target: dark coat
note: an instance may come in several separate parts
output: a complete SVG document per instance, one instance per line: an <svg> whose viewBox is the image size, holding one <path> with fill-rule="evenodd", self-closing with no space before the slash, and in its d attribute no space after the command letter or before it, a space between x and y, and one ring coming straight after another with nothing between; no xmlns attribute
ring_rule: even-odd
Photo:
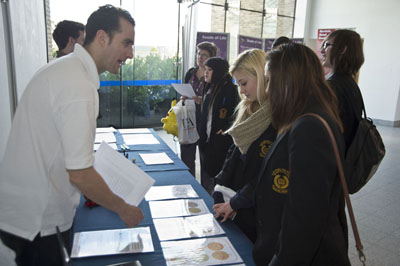
<svg viewBox="0 0 400 266"><path fill-rule="evenodd" d="M322 123L314 117L303 117L296 121L290 131L278 136L263 163L256 187L255 198L257 222L257 240L253 249L253 256L257 265L327 265L351 265L348 258L347 229L343 194L334 154L328 134ZM322 116L332 128L343 160L344 147L343 138L338 129L321 109L314 108L307 111L316 113Z"/></svg>
<svg viewBox="0 0 400 266"><path fill-rule="evenodd" d="M207 98L210 98L210 94L206 95L206 92L202 93L206 96L203 102L201 123L199 135L200 135L199 146L200 152L202 153L204 160L201 166L203 170L213 177L217 175L221 169L227 154L229 148L233 142L231 136L227 134L223 135L215 133L221 129L224 131L230 127L234 117L233 118L234 111L239 101L239 97L237 87L231 82L225 81L225 84L219 89L221 90L216 97L213 105L212 106L212 120L210 137L208 140L206 134L208 111L208 102Z"/></svg>
<svg viewBox="0 0 400 266"><path fill-rule="evenodd" d="M254 191L255 185L261 165L263 159L266 155L269 148L276 137L276 130L270 125L250 146L246 154L242 154L237 146L233 144L230 149L221 171L216 177L216 183L223 186L228 187L237 192L235 196L230 199L230 204L233 210L237 212L234 221L239 227L248 237L253 242L255 242L256 236L256 227L255 210L253 205Z"/></svg>
<svg viewBox="0 0 400 266"><path fill-rule="evenodd" d="M359 87L350 74L339 73L335 73L326 80L335 92L338 100L338 104L339 112L342 122L344 130L344 133L343 133L347 150L353 139L355 135L358 126L358 122L361 118L363 103L362 96Z"/></svg>

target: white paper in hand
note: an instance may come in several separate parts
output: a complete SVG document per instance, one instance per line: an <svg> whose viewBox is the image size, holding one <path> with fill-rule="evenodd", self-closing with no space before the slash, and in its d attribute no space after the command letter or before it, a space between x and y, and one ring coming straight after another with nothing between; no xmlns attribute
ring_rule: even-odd
<svg viewBox="0 0 400 266"><path fill-rule="evenodd" d="M192 97L196 96L194 92L193 87L192 88L191 84L181 84L173 83L171 84L177 92L183 96L185 96L190 99L192 99Z"/></svg>
<svg viewBox="0 0 400 266"><path fill-rule="evenodd" d="M121 154L110 147L107 143L103 142L95 154L94 168L102 177L110 189L114 193L123 199L129 204L136 206L138 206L151 186L154 184L155 180L144 172L136 165L127 159Z"/></svg>

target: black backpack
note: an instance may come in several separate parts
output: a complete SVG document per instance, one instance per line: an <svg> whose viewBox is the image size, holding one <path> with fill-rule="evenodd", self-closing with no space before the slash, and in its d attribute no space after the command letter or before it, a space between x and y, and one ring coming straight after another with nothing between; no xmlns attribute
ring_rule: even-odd
<svg viewBox="0 0 400 266"><path fill-rule="evenodd" d="M368 118L365 109L363 101L362 103L362 109L364 116L360 118L357 130L351 143L346 152L344 164L345 174L347 181L349 193L353 194L360 190L371 178L374 175L385 155L385 147L381 137L376 127L373 123L372 119ZM352 104L354 113L356 114L355 106Z"/></svg>

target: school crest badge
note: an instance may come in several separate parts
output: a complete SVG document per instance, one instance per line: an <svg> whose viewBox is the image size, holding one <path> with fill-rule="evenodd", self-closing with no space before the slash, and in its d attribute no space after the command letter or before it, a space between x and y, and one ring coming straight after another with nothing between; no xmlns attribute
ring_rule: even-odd
<svg viewBox="0 0 400 266"><path fill-rule="evenodd" d="M259 154L261 158L265 157L270 147L271 147L272 143L270 140L264 140L259 144L260 148L260 154Z"/></svg>
<svg viewBox="0 0 400 266"><path fill-rule="evenodd" d="M287 194L288 190L289 183L290 171L286 169L276 168L272 173L273 178L273 182L272 189L276 192L282 194Z"/></svg>
<svg viewBox="0 0 400 266"><path fill-rule="evenodd" d="M227 111L228 112L226 108L221 108L219 111L219 118L221 119L225 119L227 115Z"/></svg>

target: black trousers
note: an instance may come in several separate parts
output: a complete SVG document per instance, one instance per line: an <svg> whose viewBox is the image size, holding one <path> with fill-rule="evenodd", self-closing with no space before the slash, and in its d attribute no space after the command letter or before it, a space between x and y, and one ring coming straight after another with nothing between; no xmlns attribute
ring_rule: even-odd
<svg viewBox="0 0 400 266"><path fill-rule="evenodd" d="M28 240L0 230L0 237L4 245L11 249L15 252L15 261L18 266L52 266L63 265L61 252L60 251L60 246L58 242L56 234L42 237L38 234L32 242ZM71 228L61 234L69 254L70 252Z"/></svg>
<svg viewBox="0 0 400 266"><path fill-rule="evenodd" d="M188 167L191 174L192 174L195 178L196 174L195 168L196 168L195 164L196 152L197 143L192 143L194 144L180 144L181 155L181 159Z"/></svg>

